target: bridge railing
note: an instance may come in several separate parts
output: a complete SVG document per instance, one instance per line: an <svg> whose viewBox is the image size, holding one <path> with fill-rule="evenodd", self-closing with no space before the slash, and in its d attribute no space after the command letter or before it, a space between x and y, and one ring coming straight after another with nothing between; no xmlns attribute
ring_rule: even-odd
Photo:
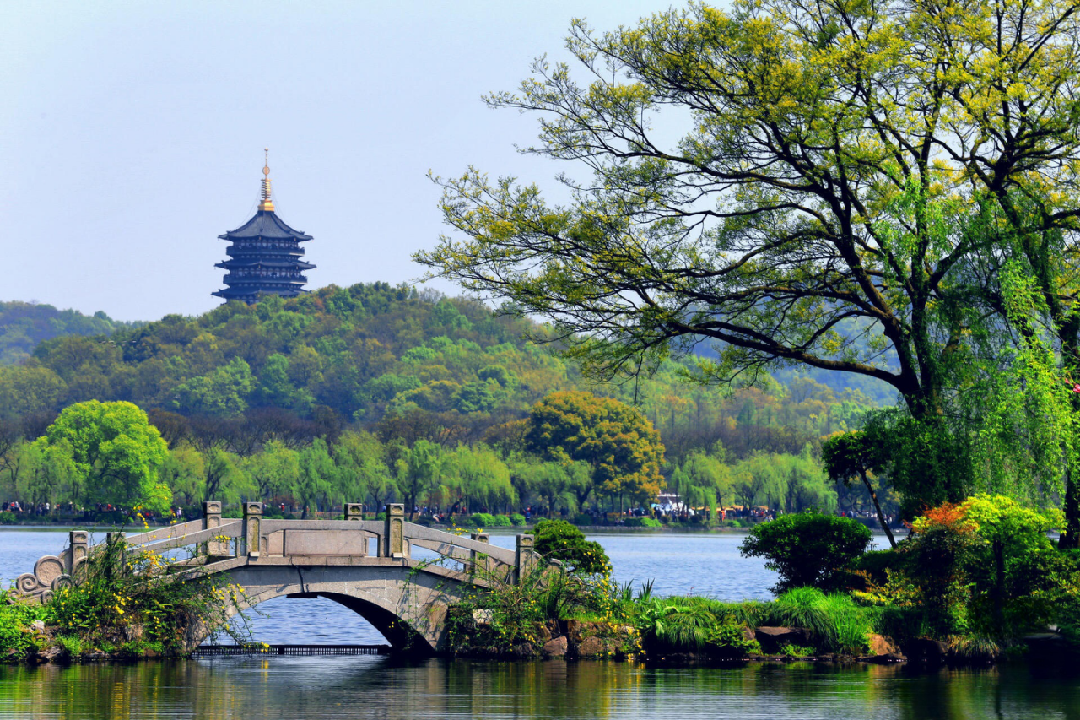
<svg viewBox="0 0 1080 720"><path fill-rule="evenodd" d="M412 547L422 548L457 564L464 574L514 579L543 561L533 549L531 534L518 535L514 550L491 545L487 533L472 533L468 538L405 521L404 505L388 504L383 520L364 520L362 504L346 504L342 520L288 520L262 517L262 503L245 502L242 518L224 518L220 501L205 501L203 519L126 537L123 533L108 533L108 542L124 541L130 549L144 552L162 553L193 546L192 558L179 561L182 565L208 565L267 564L341 565L394 564L421 565L412 559ZM72 573L93 552L87 531L70 532L68 547L58 556L45 556L36 563L34 572L19 576L14 589L22 595L39 597L43 602L62 584L72 582Z"/></svg>

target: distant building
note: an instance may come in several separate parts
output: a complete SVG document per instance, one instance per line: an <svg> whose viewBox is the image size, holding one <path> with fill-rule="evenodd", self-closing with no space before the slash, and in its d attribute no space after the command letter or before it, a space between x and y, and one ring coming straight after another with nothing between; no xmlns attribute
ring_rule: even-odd
<svg viewBox="0 0 1080 720"><path fill-rule="evenodd" d="M225 250L230 259L214 265L227 271L223 282L229 287L212 293L227 300L241 300L249 304L257 302L259 296L271 294L289 298L305 293L306 276L301 273L316 266L301 260L306 252L299 243L311 240L311 236L291 228L276 215L271 197L268 162L263 168L262 197L257 213L245 224L218 237L231 243Z"/></svg>

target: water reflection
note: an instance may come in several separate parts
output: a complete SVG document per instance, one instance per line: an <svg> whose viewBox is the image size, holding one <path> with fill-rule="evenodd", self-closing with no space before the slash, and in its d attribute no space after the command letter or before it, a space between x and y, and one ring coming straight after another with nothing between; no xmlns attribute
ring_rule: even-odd
<svg viewBox="0 0 1080 720"><path fill-rule="evenodd" d="M863 667L750 665L742 668L654 668L614 663L496 663L432 660L409 665L378 657L334 658L239 658L112 665L0 669L0 718L172 718L425 718L797 718L801 720L850 718L943 719L1080 717L1080 693L1074 678L1038 678L1020 669L915 673L904 667Z"/></svg>

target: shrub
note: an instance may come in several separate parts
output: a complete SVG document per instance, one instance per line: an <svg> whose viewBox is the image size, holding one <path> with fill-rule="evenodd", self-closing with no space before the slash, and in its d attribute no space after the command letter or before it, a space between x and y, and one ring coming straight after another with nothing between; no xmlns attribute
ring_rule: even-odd
<svg viewBox="0 0 1080 720"><path fill-rule="evenodd" d="M793 588L808 586L828 591L841 588L847 581L846 570L856 558L865 552L872 536L870 529L853 519L830 516L814 512L804 512L781 516L772 521L756 524L750 531L740 550L744 557L760 556L767 559L766 567L779 573L781 581L771 589L776 594Z"/></svg>
<svg viewBox="0 0 1080 720"><path fill-rule="evenodd" d="M582 513L575 516L572 521L574 525L583 526L591 526L596 524L596 520L589 514Z"/></svg>
<svg viewBox="0 0 1080 720"><path fill-rule="evenodd" d="M28 654L40 648L45 638L32 630L34 621L45 620L45 608L42 604L19 602L8 591L0 590L0 647L7 657L1 659L18 660L25 659Z"/></svg>
<svg viewBox="0 0 1080 720"><path fill-rule="evenodd" d="M654 528L659 528L663 527L662 523L651 517L632 517L627 519L623 524L627 527Z"/></svg>
<svg viewBox="0 0 1080 720"><path fill-rule="evenodd" d="M0 524L15 524L17 519L15 513L8 511L2 511L0 514Z"/></svg>
<svg viewBox="0 0 1080 720"><path fill-rule="evenodd" d="M596 541L588 541L579 529L567 522L560 520L543 519L536 524L533 531L535 539L535 550L546 557L559 560L576 572L588 574L609 574L611 569L609 560L601 546Z"/></svg>
<svg viewBox="0 0 1080 720"><path fill-rule="evenodd" d="M514 513L510 514L509 519L511 526L523 526L526 524L526 520L525 516L520 513Z"/></svg>
<svg viewBox="0 0 1080 720"><path fill-rule="evenodd" d="M505 515L494 515L490 524L490 526L495 527L509 527L512 523L510 518Z"/></svg>
<svg viewBox="0 0 1080 720"><path fill-rule="evenodd" d="M467 520L467 524L472 527L480 528L493 526L495 524L495 520L494 516L488 513L479 512L481 513L475 513Z"/></svg>

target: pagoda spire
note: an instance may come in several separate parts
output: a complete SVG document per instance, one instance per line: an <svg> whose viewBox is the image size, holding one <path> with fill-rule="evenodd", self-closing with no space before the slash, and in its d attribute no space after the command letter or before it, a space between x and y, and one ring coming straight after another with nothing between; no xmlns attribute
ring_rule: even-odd
<svg viewBox="0 0 1080 720"><path fill-rule="evenodd" d="M271 199L271 182L269 178L270 170L268 166L268 148L264 149L265 156L264 166L262 170L264 177L262 181L262 200L258 207L258 211L265 211L274 212L274 205Z"/></svg>

